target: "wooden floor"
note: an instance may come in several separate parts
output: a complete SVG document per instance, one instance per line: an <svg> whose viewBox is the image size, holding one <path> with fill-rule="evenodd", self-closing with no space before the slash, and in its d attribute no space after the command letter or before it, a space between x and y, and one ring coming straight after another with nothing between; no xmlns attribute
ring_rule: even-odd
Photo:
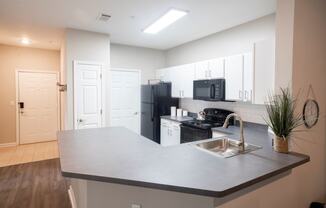
<svg viewBox="0 0 326 208"><path fill-rule="evenodd" d="M67 191L68 189L66 181L62 176L60 170L60 164L59 159L53 159L51 160L47 160L11 166L0 168L0 207L3 208L69 208L71 207Z"/></svg>
<svg viewBox="0 0 326 208"><path fill-rule="evenodd" d="M1 147L0 150L0 167L8 166L13 165L32 162L51 159L60 157L59 156L58 151L57 141L50 141L52 142L47 142L31 144L21 145L10 147Z"/></svg>

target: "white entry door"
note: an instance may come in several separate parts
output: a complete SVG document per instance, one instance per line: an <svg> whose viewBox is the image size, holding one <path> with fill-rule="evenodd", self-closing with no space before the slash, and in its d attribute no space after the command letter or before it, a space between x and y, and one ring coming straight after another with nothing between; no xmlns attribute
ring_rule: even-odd
<svg viewBox="0 0 326 208"><path fill-rule="evenodd" d="M47 141L56 140L56 133L59 129L58 106L58 91L56 83L57 83L57 73L27 72L19 71L18 74L18 103L19 101L18 109L19 143L22 144Z"/></svg>
<svg viewBox="0 0 326 208"><path fill-rule="evenodd" d="M122 126L127 128L139 134L140 134L140 71L136 70L111 70L111 103L110 120L111 126Z"/></svg>
<svg viewBox="0 0 326 208"><path fill-rule="evenodd" d="M103 87L102 89L102 65L82 62L74 62L74 119L75 119L74 123L75 129L93 128L97 128L102 127L103 123L102 96Z"/></svg>

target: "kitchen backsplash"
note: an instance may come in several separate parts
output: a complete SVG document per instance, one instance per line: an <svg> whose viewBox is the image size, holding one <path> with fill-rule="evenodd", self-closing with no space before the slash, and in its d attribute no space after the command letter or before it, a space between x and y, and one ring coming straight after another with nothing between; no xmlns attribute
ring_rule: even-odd
<svg viewBox="0 0 326 208"><path fill-rule="evenodd" d="M184 99L180 99L180 106L181 108L189 111L190 112L195 112L197 113L205 108L218 108L230 110L240 115L243 120L246 121L256 123L265 124L264 118L266 118L266 110L264 105L256 105L238 102L212 102L182 98Z"/></svg>

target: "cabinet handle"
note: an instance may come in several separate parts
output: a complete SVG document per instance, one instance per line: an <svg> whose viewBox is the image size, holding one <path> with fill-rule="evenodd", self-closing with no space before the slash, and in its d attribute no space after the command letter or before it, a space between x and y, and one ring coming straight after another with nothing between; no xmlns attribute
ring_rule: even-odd
<svg viewBox="0 0 326 208"><path fill-rule="evenodd" d="M243 98L243 94L241 90L239 90L239 99L242 99Z"/></svg>
<svg viewBox="0 0 326 208"><path fill-rule="evenodd" d="M246 101L248 101L248 92L249 91L245 90L245 95L244 96Z"/></svg>

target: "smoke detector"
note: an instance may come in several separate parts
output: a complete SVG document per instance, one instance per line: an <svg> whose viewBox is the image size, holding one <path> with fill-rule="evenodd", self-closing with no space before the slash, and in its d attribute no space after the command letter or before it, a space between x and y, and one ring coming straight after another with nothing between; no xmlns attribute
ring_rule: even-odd
<svg viewBox="0 0 326 208"><path fill-rule="evenodd" d="M98 21L106 22L112 17L109 15L104 13L100 13L100 14L97 18Z"/></svg>

